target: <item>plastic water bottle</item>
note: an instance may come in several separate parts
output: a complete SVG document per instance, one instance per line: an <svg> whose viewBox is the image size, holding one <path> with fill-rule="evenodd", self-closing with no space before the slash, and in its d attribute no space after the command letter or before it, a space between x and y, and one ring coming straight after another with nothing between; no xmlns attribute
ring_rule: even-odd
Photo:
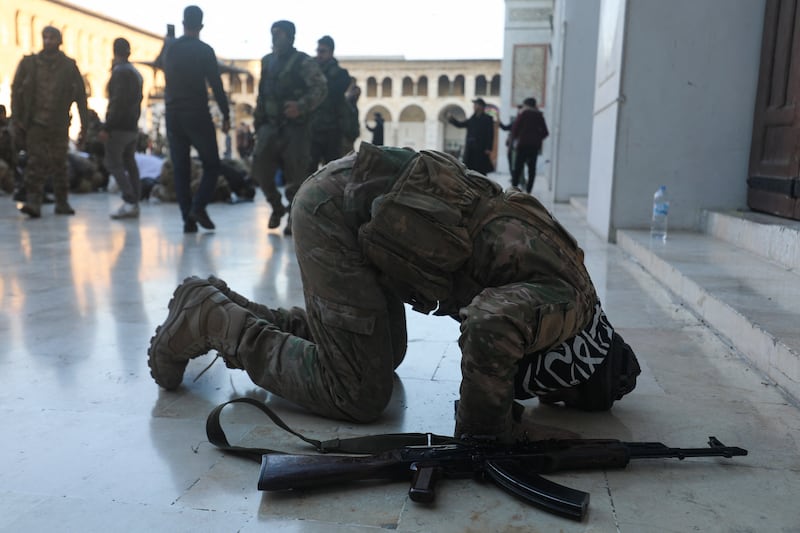
<svg viewBox="0 0 800 533"><path fill-rule="evenodd" d="M655 193L653 199L653 207L651 225L651 240L658 240L664 242L667 238L669 203L667 196L666 186L661 185Z"/></svg>

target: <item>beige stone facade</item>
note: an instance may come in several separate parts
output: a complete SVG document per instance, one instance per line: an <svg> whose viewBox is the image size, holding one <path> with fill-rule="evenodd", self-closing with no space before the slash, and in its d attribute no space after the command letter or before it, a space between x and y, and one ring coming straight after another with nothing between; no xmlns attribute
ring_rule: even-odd
<svg viewBox="0 0 800 533"><path fill-rule="evenodd" d="M61 29L63 40L61 50L76 61L86 83L89 107L97 111L101 118L105 116L107 101L105 88L110 74L113 40L120 36L130 40L132 51L131 62L150 62L156 58L162 46L162 37L90 11L81 9L64 2L45 0L26 0L22 2L4 1L0 3L0 102L10 110L11 86L18 63L24 55L40 52L42 48L41 29L49 25ZM163 75L146 65L137 64L144 80L144 101L143 126L151 124L153 120L151 95L155 86L163 85ZM71 129L71 136L76 139L79 126L77 117ZM77 116L76 109L72 116Z"/></svg>
<svg viewBox="0 0 800 533"><path fill-rule="evenodd" d="M401 57L366 57L362 58L339 58L340 65L347 69L362 91L358 104L361 123L361 139L369 141L372 137L365 127L365 120L372 126L374 112L380 112L385 120L384 140L386 145L406 146L418 149L436 149L458 154L463 146L465 131L448 124L445 117L450 114L462 120L473 113L472 100L481 96L487 103L489 113L496 113L500 103L501 60L407 60ZM249 93L248 86L260 77L260 62L256 60L240 60L230 63L250 74L231 74L226 81L236 112L236 123L249 120L250 109L255 105L257 86Z"/></svg>
<svg viewBox="0 0 800 533"><path fill-rule="evenodd" d="M501 60L406 60L401 57L365 57L361 58L340 58L340 62L355 79L362 91L358 105L363 139L369 141L372 135L364 128L367 119L371 126L374 112L381 112L385 119L385 144L412 147L416 149L437 149L459 154L464 142L465 132L448 124L445 118L449 113L462 120L472 114L472 98L483 97L490 113L496 113L500 104ZM143 74L145 95L141 126L155 138L155 129L163 132L163 74L150 66L161 50L163 37L91 11L53 0L27 0L23 2L0 2L0 103L10 107L10 88L18 62L24 55L41 51L41 29L48 24L61 28L63 36L62 50L76 61L86 81L90 107L104 117L107 103L105 89L111 65L113 39L123 36L131 42L132 50L131 60ZM219 59L223 68L223 83L232 105L231 125L252 121L260 74L260 58L244 60ZM78 125L74 124L71 136L76 137ZM219 146L224 149L226 140L221 136ZM212 99L212 114L219 117Z"/></svg>

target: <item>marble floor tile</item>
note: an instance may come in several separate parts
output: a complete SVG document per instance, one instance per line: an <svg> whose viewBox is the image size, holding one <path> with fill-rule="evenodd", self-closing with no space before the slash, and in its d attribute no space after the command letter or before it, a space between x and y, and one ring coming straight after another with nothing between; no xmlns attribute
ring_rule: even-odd
<svg viewBox="0 0 800 533"><path fill-rule="evenodd" d="M8 197L0 197L0 371L0 415L4 421L0 449L0 532L41 531L189 531L362 532L388 530L408 533L557 531L572 532L799 531L800 517L794 496L800 484L798 409L626 254L592 235L579 212L566 205L551 206L558 218L576 235L586 252L586 262L611 321L638 353L643 371L637 389L606 413L583 413L526 399L525 419L568 429L587 437L666 442L670 446L703 447L709 434L751 451L749 456L732 460L645 460L620 470L557 473L552 480L591 493L590 512L582 524L554 516L520 502L495 486L469 479L440 481L434 505L420 505L409 500L407 482L369 482L283 493L261 493L256 488L259 464L221 452L207 441L205 419L216 405L244 395L264 401L295 429L317 440L397 431L450 434L461 375L458 324L449 318L426 316L408 310L408 353L397 371L390 405L377 423L362 425L322 419L253 385L243 371L227 369L220 359L201 375L214 354L191 360L181 387L172 393L159 389L151 378L145 357L150 338L165 316L172 291L186 276L216 274L246 297L275 306L303 306L302 286L291 239L266 229L269 210L260 194L253 203L209 206L218 230L184 236L175 204L144 203L139 221L112 221L107 216L120 202L114 194L72 195L75 217L55 217L47 208L41 220L25 220ZM262 413L248 406L232 405L223 412L224 427L231 443L309 453L310 446L273 425ZM705 251L688 247L684 260L688 266Z"/></svg>

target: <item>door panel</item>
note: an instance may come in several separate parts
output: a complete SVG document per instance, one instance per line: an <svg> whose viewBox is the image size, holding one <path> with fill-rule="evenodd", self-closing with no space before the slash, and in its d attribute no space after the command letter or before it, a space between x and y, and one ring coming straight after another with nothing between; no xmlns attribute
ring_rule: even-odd
<svg viewBox="0 0 800 533"><path fill-rule="evenodd" d="M800 9L799 0L767 0L765 15L757 98L755 109L748 182L748 206L753 209L800 220Z"/></svg>

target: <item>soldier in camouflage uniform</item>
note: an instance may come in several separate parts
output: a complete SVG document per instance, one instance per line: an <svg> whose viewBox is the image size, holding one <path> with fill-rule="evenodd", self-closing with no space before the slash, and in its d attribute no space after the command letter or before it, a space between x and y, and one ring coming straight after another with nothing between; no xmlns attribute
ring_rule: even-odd
<svg viewBox="0 0 800 533"><path fill-rule="evenodd" d="M419 312L450 316L461 323L462 380L454 435L508 441L520 437L522 425L514 424L514 400L534 397L589 411L604 410L634 388L639 367L631 349L613 329L603 313L576 241L533 196L513 191L503 192L498 185L446 154L377 147L363 142L358 152L333 162L305 181L292 206L296 253L303 281L306 309L272 309L246 300L217 278L188 278L174 293L167 319L150 342L149 363L154 380L168 390L179 387L188 360L214 348L230 367L244 369L255 383L320 415L359 422L375 421L390 400L394 369L402 362L407 346L403 301Z"/></svg>
<svg viewBox="0 0 800 533"><path fill-rule="evenodd" d="M294 48L295 25L288 21L283 20L273 23L271 30L274 51L261 59L261 76L254 118L256 137L252 169L253 176L260 184L267 201L272 206L272 213L268 223L268 228L277 228L287 211L275 182L275 174L279 168L283 170L286 199L291 203L298 188L308 174L311 141L310 118L312 113L324 99L327 93L327 81L315 60ZM291 234L291 224L287 223L285 234Z"/></svg>
<svg viewBox="0 0 800 533"><path fill-rule="evenodd" d="M70 122L70 108L73 102L77 103L82 129L88 126L87 96L83 79L75 62L58 49L62 42L61 32L56 27L48 26L42 30L43 50L39 53L25 56L19 64L12 85L11 106L16 135L24 136L28 154L28 161L25 169L24 180L27 195L25 203L20 207L20 211L32 218L40 217L45 179L52 175L55 198L55 214L73 215L74 211L68 202L68 176L67 171L68 133Z"/></svg>

